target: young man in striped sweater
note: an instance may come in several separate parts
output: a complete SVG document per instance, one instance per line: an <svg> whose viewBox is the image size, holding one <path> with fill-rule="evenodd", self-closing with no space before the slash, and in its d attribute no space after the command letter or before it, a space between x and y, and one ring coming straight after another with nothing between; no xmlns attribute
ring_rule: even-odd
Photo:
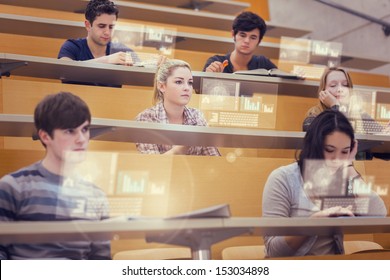
<svg viewBox="0 0 390 280"><path fill-rule="evenodd" d="M63 182L70 182L61 174L65 160L65 153L70 152L79 155L87 151L90 135L89 130L91 115L87 104L77 96L67 92L61 92L56 94L46 96L35 108L34 120L39 139L47 151L43 159L29 166L7 175L0 179L0 222L27 221L58 221L81 220L100 220L108 217L108 204L104 192L92 184L84 180L74 181L71 187ZM25 244L0 244L0 259L110 259L110 240L96 242L77 241L34 243L25 242ZM26 233L30 229L26 228Z"/></svg>

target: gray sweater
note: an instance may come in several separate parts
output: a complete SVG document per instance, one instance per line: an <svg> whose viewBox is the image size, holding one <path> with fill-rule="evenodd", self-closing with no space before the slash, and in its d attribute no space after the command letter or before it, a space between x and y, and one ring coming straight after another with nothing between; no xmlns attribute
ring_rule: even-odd
<svg viewBox="0 0 390 280"><path fill-rule="evenodd" d="M5 176L0 181L0 222L37 221L56 221L89 220L96 221L108 218L108 202L103 191L92 184L82 180L72 185L66 184L66 180L44 168L40 161L32 165ZM110 240L102 240L100 241L71 241L17 244L0 244L0 259L110 259Z"/></svg>
<svg viewBox="0 0 390 280"><path fill-rule="evenodd" d="M303 189L303 181L298 164L296 162L285 166L279 167L272 172L268 178L263 192L262 215L265 217L307 217L319 210L306 195ZM285 240L284 236L264 236L264 240L266 248L266 257L273 257L313 255L336 254L344 254L343 243L343 235L336 235L334 236L312 236L306 239L306 240L297 251L289 247ZM372 193L369 206L369 214L375 216L386 216L387 212L386 208L380 197L376 194Z"/></svg>

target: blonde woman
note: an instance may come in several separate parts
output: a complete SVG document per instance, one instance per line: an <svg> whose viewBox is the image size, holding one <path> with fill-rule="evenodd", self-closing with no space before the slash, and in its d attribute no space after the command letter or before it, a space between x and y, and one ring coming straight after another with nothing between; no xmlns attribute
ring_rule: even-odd
<svg viewBox="0 0 390 280"><path fill-rule="evenodd" d="M154 95L153 100L154 106L143 111L136 118L137 121L141 121L163 123L200 126L207 126L207 123L200 111L194 108L187 107L193 92L193 78L190 66L187 62L180 60L167 60L160 64L155 75L154 88ZM218 149L214 147L203 147L199 146L191 147L186 146L140 143L136 143L137 148L141 153L154 154L174 154L197 155L220 156Z"/></svg>
<svg viewBox="0 0 390 280"><path fill-rule="evenodd" d="M342 68L337 68L335 67L326 69L321 78L319 87L318 91L319 103L315 106L309 109L306 114L305 119L303 123L303 131L306 131L313 120L317 116L326 109L330 109L339 110L344 113L346 113L348 109L349 99L351 91L353 87L352 79L346 70Z"/></svg>

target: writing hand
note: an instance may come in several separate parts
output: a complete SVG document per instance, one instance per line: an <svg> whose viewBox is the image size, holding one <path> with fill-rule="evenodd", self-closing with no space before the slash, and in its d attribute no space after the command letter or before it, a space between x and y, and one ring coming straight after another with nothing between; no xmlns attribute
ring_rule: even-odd
<svg viewBox="0 0 390 280"><path fill-rule="evenodd" d="M127 52L119 52L106 56L107 63L112 64L117 64L121 65L132 66L133 64L131 53Z"/></svg>

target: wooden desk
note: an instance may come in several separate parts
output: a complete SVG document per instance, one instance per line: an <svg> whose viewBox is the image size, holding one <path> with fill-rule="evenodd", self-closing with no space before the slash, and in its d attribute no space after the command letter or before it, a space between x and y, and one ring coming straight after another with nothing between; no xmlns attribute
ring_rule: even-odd
<svg viewBox="0 0 390 280"><path fill-rule="evenodd" d="M80 22L66 20L35 17L30 16L1 14L0 12L0 32L4 33L25 35L42 37L61 38L65 40L69 38L80 38L85 37L86 33L84 23ZM215 53L226 53L231 52L234 48L233 40L229 37L213 36L208 35L184 32L176 32L175 48L180 50L208 52ZM267 42L262 42L260 46L256 50L255 54L262 55L272 59L278 59L279 55L279 44ZM126 26L118 24L116 27L116 32L127 31ZM29 26L28 30L24 27Z"/></svg>
<svg viewBox="0 0 390 280"><path fill-rule="evenodd" d="M220 0L171 0L167 1L155 0L137 0L136 2L161 6L187 9L199 11L204 11L222 14L235 15L245 9L250 7L250 4L245 2ZM86 3L81 0L69 0L66 2L60 0L42 1L35 1L37 2L26 0L1 0L0 3L3 4L27 7L47 9L67 11L80 12L85 9ZM120 7L122 4L127 2L126 0L124 1L115 1L116 5Z"/></svg>
<svg viewBox="0 0 390 280"><path fill-rule="evenodd" d="M193 1L189 0L171 0L167 1L155 0L139 0L138 2L150 4L161 5L172 7L183 8L198 11L205 11L222 14L235 15L245 9L250 7L250 4L248 3L236 1L216 0L197 0Z"/></svg>
<svg viewBox="0 0 390 280"><path fill-rule="evenodd" d="M84 61L69 61L52 58L0 53L0 63L5 64L19 62L27 62L26 66L16 68L10 71L11 75L25 76L29 77L76 81L85 82L93 82L98 81L103 84L111 84L143 86L152 86L155 72L154 68L133 67L100 63L95 63ZM199 91L202 78L211 78L225 80L233 80L239 82L255 84L255 89L266 93L270 85L277 85L277 89L279 94L295 95L300 96L311 96L315 95L318 87L318 83L313 81L293 80L270 77L266 77L243 75L236 75L221 73L213 73L193 71L194 81L194 89Z"/></svg>
<svg viewBox="0 0 390 280"><path fill-rule="evenodd" d="M84 221L58 222L6 222L0 223L0 244L15 243L29 243L80 240L84 241L121 239L144 238L150 242L160 242L191 247L194 259L210 259L210 246L220 241L243 234L248 234L261 236L266 235L323 235L346 234L375 233L390 233L390 218L322 218L317 219L295 218L254 218L214 218L180 219L170 220L158 218L128 220L124 219L118 219L111 221L92 222Z"/></svg>
<svg viewBox="0 0 390 280"><path fill-rule="evenodd" d="M22 55L4 53L0 53L0 64L6 65L10 63L19 63L15 69L10 70L11 75L25 76L29 77L86 82L93 82L98 81L103 84L134 85L135 86L152 86L155 72L155 68L134 67L82 61L69 61L52 58ZM194 89L200 92L201 80L205 78L234 81L241 83L241 91L246 91L245 94L249 94L254 92L273 93L280 95L311 97L316 97L318 86L318 82L306 80L296 80L271 77L244 75L193 71L194 83ZM389 92L389 88L379 88L360 86L355 86L355 88L367 89L368 88L383 92ZM277 87L277 92L273 91Z"/></svg>
<svg viewBox="0 0 390 280"><path fill-rule="evenodd" d="M72 38L85 37L85 28L83 23L74 21L18 15L0 14L0 32L5 33L47 37L54 38L64 38L62 39ZM227 53L232 51L234 47L232 38L199 34L184 32L176 32L176 49L192 51L199 51L217 53ZM369 58L357 57L350 54L343 54L341 58L341 66L345 67L366 70L370 70L387 64L390 62ZM271 59L279 59L279 51L280 45L276 43L266 42L262 42L256 50L255 54L259 55L263 55ZM285 28L279 27L277 28L272 26L267 28L267 37L272 35L298 37L303 36L298 34L293 35ZM118 24L116 28L117 31L126 30L125 26ZM28 30L24 27L29 26ZM31 1L33 3L39 1Z"/></svg>
<svg viewBox="0 0 390 280"><path fill-rule="evenodd" d="M233 128L189 126L120 120L93 118L91 129L91 136L94 140L138 143L175 144L193 146L239 147L244 148L289 149L300 149L305 132L287 131L260 130ZM28 115L20 115L0 114L0 136L23 137L32 137L34 130L33 117ZM359 142L359 150L365 150L374 147L383 152L390 152L390 137L386 135L377 136L371 135L356 135Z"/></svg>
<svg viewBox="0 0 390 280"><path fill-rule="evenodd" d="M142 21L146 21L176 25L188 26L227 31L231 30L232 23L235 17L229 13L228 15L220 12L209 11L203 12L202 10L195 12L191 10L187 9L166 6L146 4L137 2L127 1L114 1L120 11L120 18ZM55 10L80 13L84 13L88 0L69 0L65 1L59 0L42 0L38 1L22 0L0 0L0 4ZM288 36L293 37L301 37L311 32L306 30L276 25L267 21L267 36L272 37ZM210 7L214 6L213 9L221 9L222 6L228 7L228 6L236 8L237 4L242 7L245 3L234 1L212 0ZM155 0L149 0L148 2L155 2ZM161 2L170 2L168 1L158 1ZM188 4L190 1L186 1Z"/></svg>
<svg viewBox="0 0 390 280"><path fill-rule="evenodd" d="M91 137L95 140L125 142L139 142L167 144L184 144L192 146L244 147L249 148L271 148L269 149L287 148L294 149L299 147L303 138L304 132L286 132L253 130L247 129L223 128L218 128L194 126L172 125L143 122L95 118L92 120ZM33 117L28 115L14 115L0 114L0 136L25 137L32 137L34 130Z"/></svg>
<svg viewBox="0 0 390 280"><path fill-rule="evenodd" d="M125 66L100 63L94 63L82 61L71 61L61 60L54 58L47 58L21 55L5 54L1 53L0 56L0 63L27 62L26 66L19 67L10 71L12 75L17 75L31 77L85 82L98 81L103 84L115 84L119 85L124 84L128 84L138 86L152 86L155 70L141 67L129 67Z"/></svg>

